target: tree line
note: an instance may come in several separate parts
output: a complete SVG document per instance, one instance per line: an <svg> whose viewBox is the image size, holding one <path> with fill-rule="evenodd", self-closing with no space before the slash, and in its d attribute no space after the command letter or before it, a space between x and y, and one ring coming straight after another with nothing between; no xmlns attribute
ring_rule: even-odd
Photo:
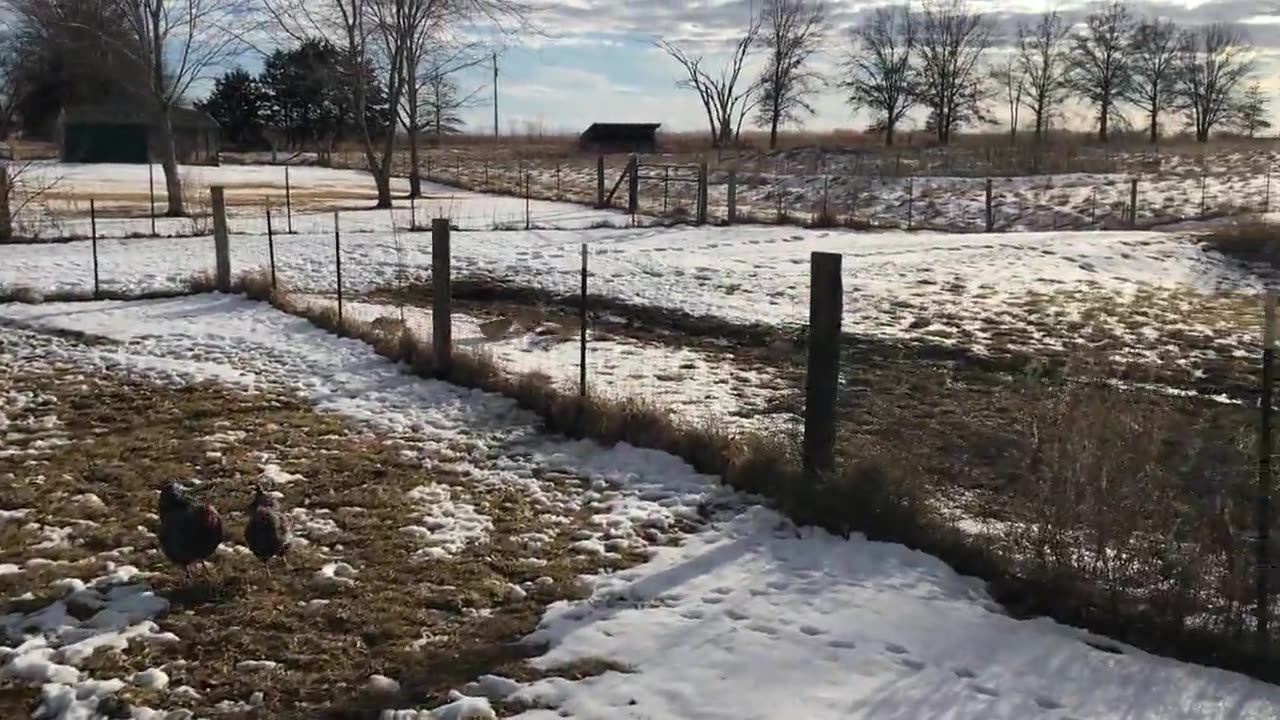
<svg viewBox="0 0 1280 720"><path fill-rule="evenodd" d="M376 184L379 207L391 207L390 176L398 127L407 129L413 161L410 182L414 194L422 192L416 169L421 135L458 130L457 110L467 102L452 79L454 72L484 57L468 37L498 38L529 25L524 0L0 0L0 131L7 132L16 125L34 135L50 135L60 110L73 105L117 102L151 116L167 191L169 215L186 214L171 121L174 109L190 102L193 85L215 79L213 94L198 104L219 119L232 142L251 144L272 142L326 152L341 140L355 141ZM265 53L264 69L256 77L242 70L224 71L249 52ZM250 41L267 37L273 48L268 52Z"/></svg>
<svg viewBox="0 0 1280 720"><path fill-rule="evenodd" d="M1167 20L1136 17L1123 2L1112 0L1094 5L1077 23L1048 10L1028 22L1019 22L1006 46L998 46L997 20L971 8L964 0L926 0L917 7L905 5L875 8L848 31L835 77L823 77L812 65L829 33L823 0L766 0L720 68L712 68L706 58L665 40L658 44L683 69L676 86L696 91L705 110L712 143L721 146L737 140L746 117L770 131L770 147L776 147L779 125L801 122L815 111L811 102L828 86L842 91L849 106L872 117L868 130L881 134L888 146L913 112L923 112L925 130L946 145L959 129L995 124L1002 109L1013 142L1025 120L1039 143L1071 102L1090 110L1098 140L1106 142L1117 128L1135 127L1126 110L1135 112L1152 143L1161 138L1163 117L1178 116L1201 143L1214 131L1229 128L1251 136L1270 127L1267 116L1268 99L1258 83L1254 49L1239 28L1221 23L1182 28ZM754 79L744 70L756 50L764 49L763 69Z"/></svg>

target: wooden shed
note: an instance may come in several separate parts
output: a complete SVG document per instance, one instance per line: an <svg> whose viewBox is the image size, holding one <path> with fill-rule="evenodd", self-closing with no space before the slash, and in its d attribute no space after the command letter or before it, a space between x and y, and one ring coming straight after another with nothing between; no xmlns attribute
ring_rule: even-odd
<svg viewBox="0 0 1280 720"><path fill-rule="evenodd" d="M656 134L661 123L594 123L579 137L579 147L585 151L630 153L637 152L656 152Z"/></svg>
<svg viewBox="0 0 1280 720"><path fill-rule="evenodd" d="M140 108L121 105L79 106L65 108L59 116L57 132L60 158L63 162L96 163L143 163L159 161L162 156L154 113ZM216 121L205 112L188 108L173 108L170 113L178 162L185 164L218 164L220 129Z"/></svg>

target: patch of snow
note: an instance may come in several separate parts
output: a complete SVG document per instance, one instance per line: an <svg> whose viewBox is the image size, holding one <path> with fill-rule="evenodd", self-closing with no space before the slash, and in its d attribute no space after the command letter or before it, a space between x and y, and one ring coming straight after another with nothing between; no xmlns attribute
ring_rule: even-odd
<svg viewBox="0 0 1280 720"><path fill-rule="evenodd" d="M132 678L131 682L140 687L148 689L163 689L167 687L170 679L167 673L157 668L151 668L147 670L135 673Z"/></svg>

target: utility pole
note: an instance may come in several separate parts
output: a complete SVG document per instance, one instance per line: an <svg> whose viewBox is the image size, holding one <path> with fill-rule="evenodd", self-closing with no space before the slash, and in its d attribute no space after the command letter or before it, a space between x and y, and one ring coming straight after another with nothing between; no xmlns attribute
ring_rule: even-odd
<svg viewBox="0 0 1280 720"><path fill-rule="evenodd" d="M496 50L492 53L493 73L493 97L494 115L493 134L496 139L499 135L499 121L498 98L498 67Z"/></svg>

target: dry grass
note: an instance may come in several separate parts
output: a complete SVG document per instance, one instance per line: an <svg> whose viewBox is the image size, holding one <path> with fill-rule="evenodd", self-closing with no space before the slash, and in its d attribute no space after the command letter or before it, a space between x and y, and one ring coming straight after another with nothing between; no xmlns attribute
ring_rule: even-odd
<svg viewBox="0 0 1280 720"><path fill-rule="evenodd" d="M1205 247L1242 262L1263 264L1280 269L1280 226L1258 220L1231 224L1216 228L1201 236L1201 243Z"/></svg>
<svg viewBox="0 0 1280 720"><path fill-rule="evenodd" d="M8 525L0 536L0 563L43 557L64 563L0 577L0 595L12 597L33 590L34 600L5 602L0 613L35 610L52 600L47 583L61 577L89 578L102 573L107 558L158 574L153 582L172 607L159 624L182 639L178 644L131 648L127 653L99 652L85 666L96 677L124 677L148 667L163 666L175 685L190 684L203 695L195 701L131 687L121 692L125 702L156 707L186 707L206 717L220 701L242 701L262 691L264 718L371 717L384 705L428 706L481 673L499 673L523 680L543 675L522 663L539 649L515 642L533 630L547 603L575 596L577 575L600 570L599 562L567 551L576 522L557 529L544 566L524 565L525 550L513 537L532 530L546 531L527 499L514 492L472 493L466 479L443 472L424 473L420 463L401 454L402 442L354 427L335 415L321 414L293 397L268 393L246 394L210 383L175 389L109 377L69 377L63 372L27 370L0 374L0 389L36 393L51 399L39 410L61 418L70 444L49 455L0 458L0 477L10 478L0 509L30 508L43 525L75 527L66 547L34 551L32 536ZM269 578L254 559L235 552L219 558L212 576L187 585L153 549L151 510L160 484L168 479L201 479L199 494L217 505L233 535L239 533L253 482L258 478L263 456L307 480L283 487L286 506L333 520L341 529L341 551L314 537ZM490 538L455 557L423 564L411 558L419 546L398 528L405 524L403 494L427 482L444 484L495 522ZM316 589L308 579L334 553L359 569L356 587L330 594ZM0 716L26 717L39 688L0 680ZM362 694L364 680L374 672L398 678L403 686L399 698L375 699ZM269 659L282 663L275 672L240 672L234 665L245 659ZM551 577L520 601L506 597L503 586ZM209 435L242 432L243 436L210 452ZM106 507L97 508L71 500L86 491L99 495ZM14 416L11 431L29 420ZM329 600L321 607L306 605L314 599ZM565 669L580 675L589 667Z"/></svg>

